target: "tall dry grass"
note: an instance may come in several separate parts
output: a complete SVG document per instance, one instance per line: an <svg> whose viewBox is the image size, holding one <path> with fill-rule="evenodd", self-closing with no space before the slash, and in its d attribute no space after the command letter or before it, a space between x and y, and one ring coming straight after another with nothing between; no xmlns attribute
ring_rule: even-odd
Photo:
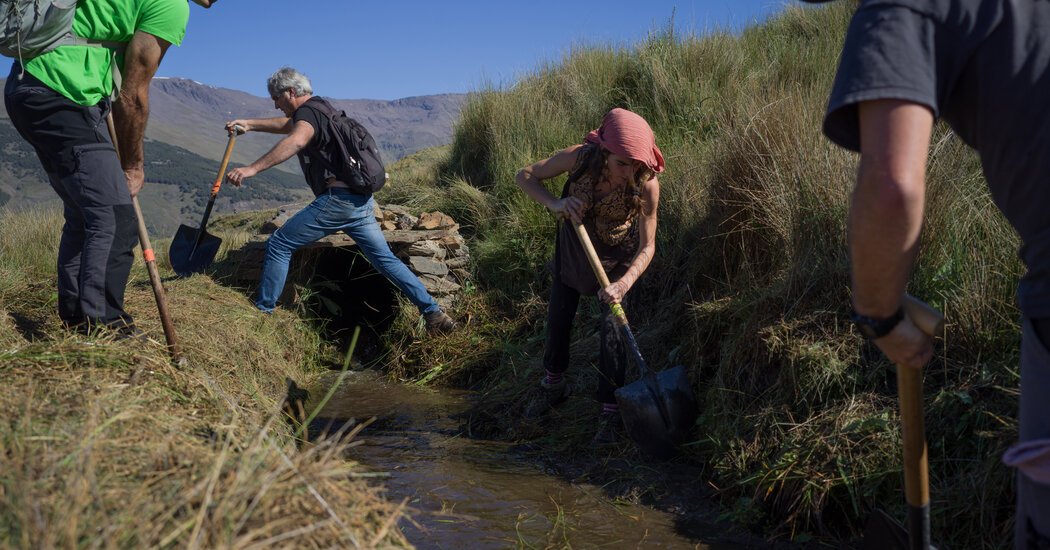
<svg viewBox="0 0 1050 550"><path fill-rule="evenodd" d="M460 196L475 238L471 244L483 306L470 312L497 330L462 337L491 343L483 357L466 359L440 380L481 380L490 398L477 412L475 430L491 435L540 440L567 453L586 445L590 406L574 405L559 433L530 431L512 412L540 373L543 303L550 279L542 265L551 257L555 220L514 186L513 175L521 167L579 141L611 107L626 107L644 116L654 128L669 169L662 175L657 256L626 305L648 360L659 367L683 362L690 368L703 409L688 458L708 466L708 481L719 487L728 515L788 538L801 534L847 539L857 535L868 512L878 506L903 516L895 381L888 362L850 327L845 219L856 169L856 156L832 146L820 133L821 121L852 3L836 3L821 9L788 8L774 19L736 35L715 32L699 38L662 29L636 48L584 47L540 68L512 88L477 91L466 103L451 146L407 174L409 194L457 205ZM943 544L971 548L999 548L1009 539L1013 495L1008 471L998 464L998 455L1015 436L1018 337L1013 292L1021 267L1015 257L1016 237L990 203L975 155L941 126L930 149L927 222L910 291L946 311L949 335L925 377L935 538ZM587 392L593 383L595 309L587 305L578 321L571 373ZM430 364L452 364L464 341L435 352ZM430 377L426 363L408 366L405 376ZM546 182L557 193L564 180Z"/></svg>
<svg viewBox="0 0 1050 550"><path fill-rule="evenodd" d="M346 441L330 439L300 451L282 409L286 376L304 383L321 372L312 370L320 346L316 332L287 312L265 317L254 310L246 296L202 276L167 281L169 305L188 365L177 369L167 358L152 293L141 263L137 264L127 292L126 306L154 343L117 342L103 337L72 336L61 329L54 313L54 257L61 216L51 213L0 213L0 376L4 385L0 404L0 548L83 548L170 547L199 548L327 547L410 547L396 526L404 507L384 500L380 488L365 483L345 457Z"/></svg>

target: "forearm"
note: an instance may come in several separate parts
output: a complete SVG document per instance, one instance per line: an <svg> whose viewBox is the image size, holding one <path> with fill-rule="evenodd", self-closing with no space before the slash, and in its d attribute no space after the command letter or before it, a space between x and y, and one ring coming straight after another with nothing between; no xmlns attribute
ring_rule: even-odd
<svg viewBox="0 0 1050 550"><path fill-rule="evenodd" d="M249 166L257 172L260 172L268 169L289 159L301 150L304 147L291 139L284 139L279 142L268 152Z"/></svg>
<svg viewBox="0 0 1050 550"><path fill-rule="evenodd" d="M239 121L246 125L245 131L252 131L279 134L289 134L293 126L292 119L288 117L274 117L276 118L256 119L250 119Z"/></svg>
<svg viewBox="0 0 1050 550"><path fill-rule="evenodd" d="M553 194L542 185L541 180L534 175L528 166L518 172L515 179L516 184L531 198L549 210L557 199Z"/></svg>
<svg viewBox="0 0 1050 550"><path fill-rule="evenodd" d="M861 314L874 317L888 317L898 309L917 254L924 204L924 174L920 172L904 177L894 176L881 164L862 158L857 185L854 192L849 217L849 240L854 308Z"/></svg>
<svg viewBox="0 0 1050 550"><path fill-rule="evenodd" d="M647 246L641 247L632 259L624 275L619 278L618 281L624 283L628 289L632 288L637 279L643 274L650 264L655 252L655 246L651 244Z"/></svg>
<svg viewBox="0 0 1050 550"><path fill-rule="evenodd" d="M120 154L121 163L124 170L142 170L144 163L143 139L149 112L148 88L143 88L136 92L126 89L121 91L120 98L113 106L113 117L117 140L116 146Z"/></svg>

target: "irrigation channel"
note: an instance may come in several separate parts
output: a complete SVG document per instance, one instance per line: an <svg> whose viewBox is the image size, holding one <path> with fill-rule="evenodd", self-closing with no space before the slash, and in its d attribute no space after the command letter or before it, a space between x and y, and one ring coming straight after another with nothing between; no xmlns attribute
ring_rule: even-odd
<svg viewBox="0 0 1050 550"><path fill-rule="evenodd" d="M684 522L672 514L612 499L600 486L572 482L547 472L536 460L527 458L508 443L476 440L462 435L457 417L471 405L469 393L427 390L386 381L378 372L350 371L323 411L322 417L311 423L311 432L336 428L375 417L356 437L347 457L380 477L390 500L397 502L407 498L410 516L399 525L410 541L419 548L464 549L523 547L528 548L689 548L735 549L746 545L709 542L720 538L718 530L708 523ZM322 380L321 387L335 383L335 374Z"/></svg>

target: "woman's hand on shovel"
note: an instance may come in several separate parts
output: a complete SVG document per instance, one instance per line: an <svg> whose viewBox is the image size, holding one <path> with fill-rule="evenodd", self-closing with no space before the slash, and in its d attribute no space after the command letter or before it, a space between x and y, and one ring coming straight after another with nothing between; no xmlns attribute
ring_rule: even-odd
<svg viewBox="0 0 1050 550"><path fill-rule="evenodd" d="M569 197L556 199L548 206L549 210L561 219L569 220L575 224L581 223L585 208L584 204L579 198Z"/></svg>
<svg viewBox="0 0 1050 550"><path fill-rule="evenodd" d="M898 365L910 368L920 369L929 362L933 354L933 342L931 337L918 328L906 314L904 317L891 332L880 338L873 340L876 346L892 361Z"/></svg>
<svg viewBox="0 0 1050 550"><path fill-rule="evenodd" d="M604 288L599 290L597 297L603 302L607 304L615 304L621 302L629 289L627 285L622 281L617 281Z"/></svg>

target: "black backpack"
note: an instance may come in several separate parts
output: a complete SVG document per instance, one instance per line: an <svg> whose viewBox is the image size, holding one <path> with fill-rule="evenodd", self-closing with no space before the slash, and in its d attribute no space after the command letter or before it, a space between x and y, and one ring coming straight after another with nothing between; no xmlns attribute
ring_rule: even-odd
<svg viewBox="0 0 1050 550"><path fill-rule="evenodd" d="M325 99L318 97L318 101L309 104L327 117L330 131L335 141L337 154L329 160L328 155L320 154L311 156L317 160L340 181L348 185L351 191L358 194L369 195L381 189L385 184L387 176L376 142L366 128L354 119L346 115L345 111L337 110Z"/></svg>

